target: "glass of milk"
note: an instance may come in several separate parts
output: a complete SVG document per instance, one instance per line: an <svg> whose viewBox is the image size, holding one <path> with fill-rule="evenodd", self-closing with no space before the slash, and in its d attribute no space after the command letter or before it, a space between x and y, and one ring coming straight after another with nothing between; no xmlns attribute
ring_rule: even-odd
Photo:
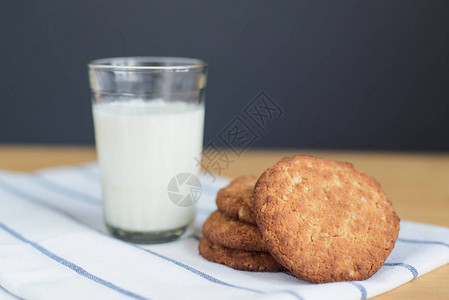
<svg viewBox="0 0 449 300"><path fill-rule="evenodd" d="M89 65L89 75L92 92L92 104L97 152L100 170L105 223L111 234L117 238L138 243L159 243L176 239L191 229L195 215L195 203L201 192L201 186L198 179L200 158L203 139L204 109L207 67L203 61L197 59L161 57L127 57L94 60Z"/></svg>

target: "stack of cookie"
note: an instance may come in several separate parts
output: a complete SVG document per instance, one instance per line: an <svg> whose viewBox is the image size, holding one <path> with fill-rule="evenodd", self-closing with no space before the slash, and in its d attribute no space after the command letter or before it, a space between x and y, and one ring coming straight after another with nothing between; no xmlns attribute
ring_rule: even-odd
<svg viewBox="0 0 449 300"><path fill-rule="evenodd" d="M211 214L202 227L203 237L200 241L199 251L202 256L208 260L227 265L235 269L250 271L279 271L284 269L269 253L261 234L257 226L252 209L252 196L255 184L257 180L257 176L243 176L234 180L226 187L220 190L217 195L216 202L219 209Z"/></svg>
<svg viewBox="0 0 449 300"><path fill-rule="evenodd" d="M308 156L284 157L259 177L244 176L236 179L217 194L217 205L219 209L210 216L203 226L203 237L200 242L200 254L208 260L224 264L236 269L254 271L277 271L286 268L299 278L314 283L357 280L363 280L372 276L383 264L395 245L399 229L399 220L389 200L382 190L378 182L354 168L351 164L326 160Z"/></svg>

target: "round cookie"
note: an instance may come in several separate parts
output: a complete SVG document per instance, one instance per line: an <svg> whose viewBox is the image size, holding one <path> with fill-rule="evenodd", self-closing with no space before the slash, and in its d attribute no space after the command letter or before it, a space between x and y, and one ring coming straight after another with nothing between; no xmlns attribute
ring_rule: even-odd
<svg viewBox="0 0 449 300"><path fill-rule="evenodd" d="M215 244L204 237L200 239L199 246L199 254L209 261L226 265L234 269L246 271L261 271L274 272L284 270L284 269L269 253L265 252L246 251L246 250L228 248Z"/></svg>
<svg viewBox="0 0 449 300"><path fill-rule="evenodd" d="M255 184L258 178L255 176L241 176L231 181L229 185L219 190L217 194L216 203L219 210L229 217L255 225L256 223L254 215L252 211L252 196Z"/></svg>
<svg viewBox="0 0 449 300"><path fill-rule="evenodd" d="M274 258L299 278L314 283L357 280L365 280L378 271L394 247L399 232L399 220L390 202L377 181L355 169L351 164L331 161L307 156L284 157L260 176L255 187L253 205L256 220L269 249Z"/></svg>
<svg viewBox="0 0 449 300"><path fill-rule="evenodd" d="M225 247L253 251L262 251L269 252L264 242L261 234L257 226L241 222L238 221L226 216L219 211L215 211L208 218L203 225L202 230L204 236L214 243Z"/></svg>

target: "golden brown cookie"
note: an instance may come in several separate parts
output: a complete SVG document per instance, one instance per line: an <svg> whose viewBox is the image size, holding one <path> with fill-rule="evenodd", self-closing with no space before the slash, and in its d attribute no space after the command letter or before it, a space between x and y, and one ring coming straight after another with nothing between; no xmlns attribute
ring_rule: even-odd
<svg viewBox="0 0 449 300"><path fill-rule="evenodd" d="M212 242L229 248L242 249L250 251L263 251L267 252L268 250L262 238L262 236L257 226L241 222L238 221L224 215L224 214L217 210L210 215L203 225L202 230L204 236Z"/></svg>
<svg viewBox="0 0 449 300"><path fill-rule="evenodd" d="M399 229L399 220L389 200L382 190L378 182L354 168L351 164L331 161L307 156L295 156L282 159L262 174L255 187L253 205L257 223L272 255L284 266L299 278L314 283L366 279L373 275L383 264L395 245Z"/></svg>
<svg viewBox="0 0 449 300"><path fill-rule="evenodd" d="M244 250L227 248L213 243L204 237L200 239L199 246L199 254L209 261L226 265L234 269L246 271L261 271L274 272L284 270L284 269L269 253L265 252L248 251Z"/></svg>
<svg viewBox="0 0 449 300"><path fill-rule="evenodd" d="M229 185L221 189L217 194L216 203L219 210L229 217L255 225L256 223L252 209L252 196L255 184L258 178L255 176L241 176L231 181Z"/></svg>

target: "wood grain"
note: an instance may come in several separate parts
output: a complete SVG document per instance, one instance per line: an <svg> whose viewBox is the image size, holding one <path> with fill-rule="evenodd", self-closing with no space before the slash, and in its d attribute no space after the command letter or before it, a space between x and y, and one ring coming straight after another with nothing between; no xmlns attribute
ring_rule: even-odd
<svg viewBox="0 0 449 300"><path fill-rule="evenodd" d="M251 150L238 156L230 152L225 152L233 161L227 169L222 171L222 175L233 177L244 174L259 174L283 156L298 154L308 154L330 159L352 162L355 166L378 180L391 200L401 219L436 224L449 227L449 153L391 153L369 152L294 150L281 150L257 151ZM0 169L5 169L17 171L30 171L42 168L68 164L73 164L96 160L96 155L93 147L74 146L27 146L0 146ZM374 299L449 299L449 265L446 265L396 289Z"/></svg>

